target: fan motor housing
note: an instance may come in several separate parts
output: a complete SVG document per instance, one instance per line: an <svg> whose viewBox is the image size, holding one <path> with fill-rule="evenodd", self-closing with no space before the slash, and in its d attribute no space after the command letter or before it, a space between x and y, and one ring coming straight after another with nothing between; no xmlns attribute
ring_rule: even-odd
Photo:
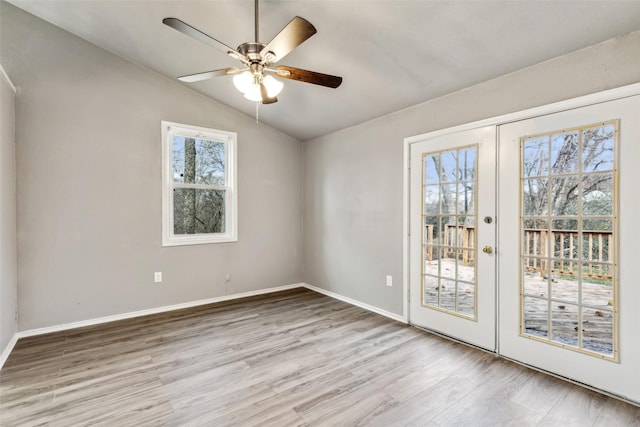
<svg viewBox="0 0 640 427"><path fill-rule="evenodd" d="M266 45L262 43L254 42L248 42L240 45L237 49L240 53L244 55L252 61L260 61L263 59L260 54L262 50Z"/></svg>

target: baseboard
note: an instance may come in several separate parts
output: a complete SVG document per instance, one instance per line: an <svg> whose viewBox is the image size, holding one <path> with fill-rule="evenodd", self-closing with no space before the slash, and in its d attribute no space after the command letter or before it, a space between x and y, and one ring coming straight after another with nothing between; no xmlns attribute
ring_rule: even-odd
<svg viewBox="0 0 640 427"><path fill-rule="evenodd" d="M194 301L132 312L125 313L58 325L47 327L21 331L16 334L18 338L28 337L78 328L144 316L204 305L265 294L303 287L305 284L297 283L288 285L257 290Z"/></svg>
<svg viewBox="0 0 640 427"><path fill-rule="evenodd" d="M19 337L17 333L15 333L5 348L0 356L0 370L4 365L4 364L8 358L14 347Z"/></svg>
<svg viewBox="0 0 640 427"><path fill-rule="evenodd" d="M405 317L327 290L304 283L296 283L287 285L228 295L149 309L131 312L74 322L46 327L27 330L15 333L11 340L3 352L0 358L0 369L3 365L13 349L18 339L28 337L46 334L122 320L194 307L237 299L266 294L303 287L375 313L406 324L408 321Z"/></svg>
<svg viewBox="0 0 640 427"><path fill-rule="evenodd" d="M359 301L353 299L306 283L301 283L301 286L313 291L326 295L333 298L353 305L400 322L407 324L408 320L405 316L399 315Z"/></svg>

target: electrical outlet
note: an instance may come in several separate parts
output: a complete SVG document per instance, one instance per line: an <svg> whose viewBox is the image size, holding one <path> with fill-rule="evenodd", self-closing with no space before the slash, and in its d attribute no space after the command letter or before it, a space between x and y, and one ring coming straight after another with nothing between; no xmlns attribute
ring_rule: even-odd
<svg viewBox="0 0 640 427"><path fill-rule="evenodd" d="M394 286L393 285L392 277L391 275L387 275L386 278L386 285L390 287Z"/></svg>
<svg viewBox="0 0 640 427"><path fill-rule="evenodd" d="M162 282L162 272L154 272L154 281L155 283L159 283Z"/></svg>

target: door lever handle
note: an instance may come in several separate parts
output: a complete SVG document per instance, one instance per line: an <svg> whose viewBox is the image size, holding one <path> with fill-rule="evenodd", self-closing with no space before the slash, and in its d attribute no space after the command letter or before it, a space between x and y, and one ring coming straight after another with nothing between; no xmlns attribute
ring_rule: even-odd
<svg viewBox="0 0 640 427"><path fill-rule="evenodd" d="M481 250L485 253L488 254L492 254L493 252L493 248L491 246L487 245Z"/></svg>

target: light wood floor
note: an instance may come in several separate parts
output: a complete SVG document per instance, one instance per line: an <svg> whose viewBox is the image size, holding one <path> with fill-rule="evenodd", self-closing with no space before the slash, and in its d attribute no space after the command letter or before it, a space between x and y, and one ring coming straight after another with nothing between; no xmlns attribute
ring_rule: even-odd
<svg viewBox="0 0 640 427"><path fill-rule="evenodd" d="M136 426L146 425L269 426L319 425L326 426L374 425L379 426L592 426L640 425L640 408L607 397L520 366L475 349L455 343L308 290L296 290L19 340L0 374L0 425L5 426L76 426L81 425Z"/></svg>

